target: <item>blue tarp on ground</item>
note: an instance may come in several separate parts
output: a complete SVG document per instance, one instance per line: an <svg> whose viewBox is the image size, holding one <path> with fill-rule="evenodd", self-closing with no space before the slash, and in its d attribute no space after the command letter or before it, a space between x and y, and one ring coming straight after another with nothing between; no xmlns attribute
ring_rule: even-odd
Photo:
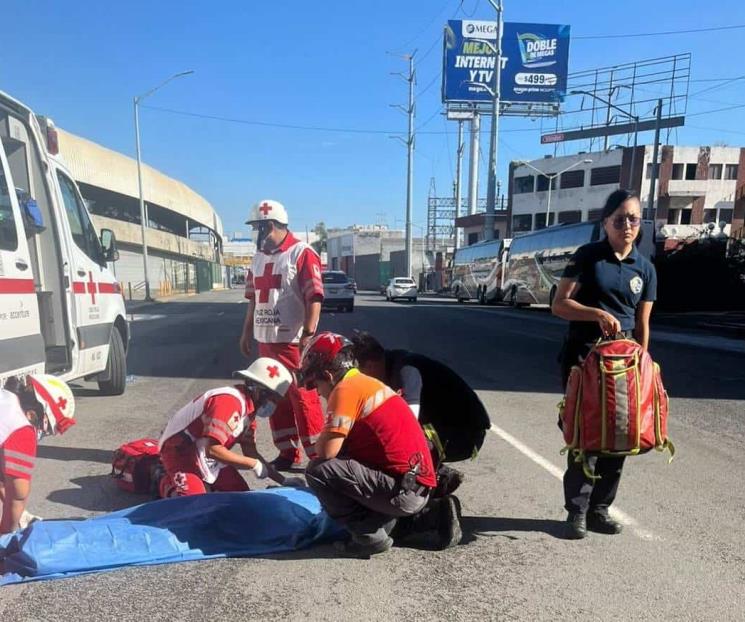
<svg viewBox="0 0 745 622"><path fill-rule="evenodd" d="M318 499L308 489L276 488L242 493L216 493L154 501L120 511L83 520L39 521L22 530L0 538L0 585L26 581L48 579L108 570L123 566L161 564L224 557L255 556L302 549L324 540L340 537L340 529L322 510Z"/></svg>

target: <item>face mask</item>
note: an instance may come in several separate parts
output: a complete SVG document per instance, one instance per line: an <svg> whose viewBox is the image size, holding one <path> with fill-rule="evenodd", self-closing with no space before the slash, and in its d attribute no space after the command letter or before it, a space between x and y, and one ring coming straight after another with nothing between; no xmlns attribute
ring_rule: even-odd
<svg viewBox="0 0 745 622"><path fill-rule="evenodd" d="M276 403L269 401L265 401L256 411L256 417L262 418L266 418L271 416L274 412L276 408Z"/></svg>

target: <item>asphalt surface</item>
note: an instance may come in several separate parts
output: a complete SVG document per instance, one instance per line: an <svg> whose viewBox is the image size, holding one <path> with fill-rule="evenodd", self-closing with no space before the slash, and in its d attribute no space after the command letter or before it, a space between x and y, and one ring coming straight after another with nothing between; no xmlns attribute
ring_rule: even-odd
<svg viewBox="0 0 745 622"><path fill-rule="evenodd" d="M331 546L257 559L238 559L135 568L0 589L1 620L202 620L214 618L273 620L668 620L745 620L745 343L672 326L653 330L651 352L661 365L672 402L670 433L679 451L672 465L659 453L628 459L616 505L627 528L618 536L591 535L582 542L563 538L562 440L555 421L560 385L555 358L565 326L542 309L517 310L421 298L417 304L385 303L379 295L360 294L354 313L323 313L322 327L346 333L356 328L372 331L389 347L411 348L450 363L468 380L484 400L494 425L477 460L459 465L468 475L458 494L462 502L464 539L460 546L444 552L428 550L426 541L367 560L336 559ZM85 517L132 505L146 499L118 491L109 478L111 451L126 440L158 434L169 414L202 391L225 383L231 370L246 364L236 349L244 310L238 290L139 307L134 316L129 368L132 377L124 397L102 398L85 384L76 387L78 424L62 437L47 440L41 445L29 510L46 518ZM259 428L260 448L268 457L274 456L267 425Z"/></svg>

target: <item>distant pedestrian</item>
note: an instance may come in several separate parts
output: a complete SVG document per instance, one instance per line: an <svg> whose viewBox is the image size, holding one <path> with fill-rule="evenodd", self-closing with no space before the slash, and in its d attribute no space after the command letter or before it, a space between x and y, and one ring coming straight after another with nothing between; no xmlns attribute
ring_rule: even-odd
<svg viewBox="0 0 745 622"><path fill-rule="evenodd" d="M291 371L298 370L302 349L315 333L319 320L323 296L320 257L309 245L298 240L288 229L288 213L281 203L271 200L262 200L253 207L247 224L252 225L257 232L257 251L246 277L245 296L248 300L247 311L240 342L241 352L250 358L253 337L259 342L259 355L277 359ZM270 420L274 444L280 453L271 463L278 469L287 470L301 462L300 443L309 458L315 457L315 442L323 426L323 416L318 394L293 384Z"/></svg>
<svg viewBox="0 0 745 622"><path fill-rule="evenodd" d="M635 339L643 348L648 349L650 334L649 318L656 295L657 279L654 267L636 248L640 236L641 209L638 197L631 191L621 189L610 194L602 210L601 220L607 238L580 247L567 265L557 290L552 307L552 313L571 322L560 355L562 383L566 386L571 368L583 359L597 340L621 335ZM582 464L570 456L564 478L565 505L570 537L585 538L588 529L607 534L618 534L623 527L609 516L608 511L616 496L624 463L624 456L603 456L587 455L587 465L600 478L595 480L586 477Z"/></svg>
<svg viewBox="0 0 745 622"><path fill-rule="evenodd" d="M0 502L3 506L0 521L0 534L9 533L16 530L31 519L35 518L26 511L34 471L38 439L47 434L64 433L74 422L75 399L66 382L50 375L40 375L33 377L29 376L24 379L10 378L0 390Z"/></svg>

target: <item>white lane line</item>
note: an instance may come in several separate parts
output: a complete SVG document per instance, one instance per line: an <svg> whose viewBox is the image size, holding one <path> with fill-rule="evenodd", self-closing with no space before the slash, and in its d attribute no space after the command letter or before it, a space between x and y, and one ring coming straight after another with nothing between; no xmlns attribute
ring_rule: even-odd
<svg viewBox="0 0 745 622"><path fill-rule="evenodd" d="M498 426L492 423L490 431L494 433L548 472L557 479L563 481L563 470L558 467L513 436ZM643 540L661 540L661 538L652 532L641 527L637 520L615 507L611 507L610 512L611 516L629 528L638 537Z"/></svg>

